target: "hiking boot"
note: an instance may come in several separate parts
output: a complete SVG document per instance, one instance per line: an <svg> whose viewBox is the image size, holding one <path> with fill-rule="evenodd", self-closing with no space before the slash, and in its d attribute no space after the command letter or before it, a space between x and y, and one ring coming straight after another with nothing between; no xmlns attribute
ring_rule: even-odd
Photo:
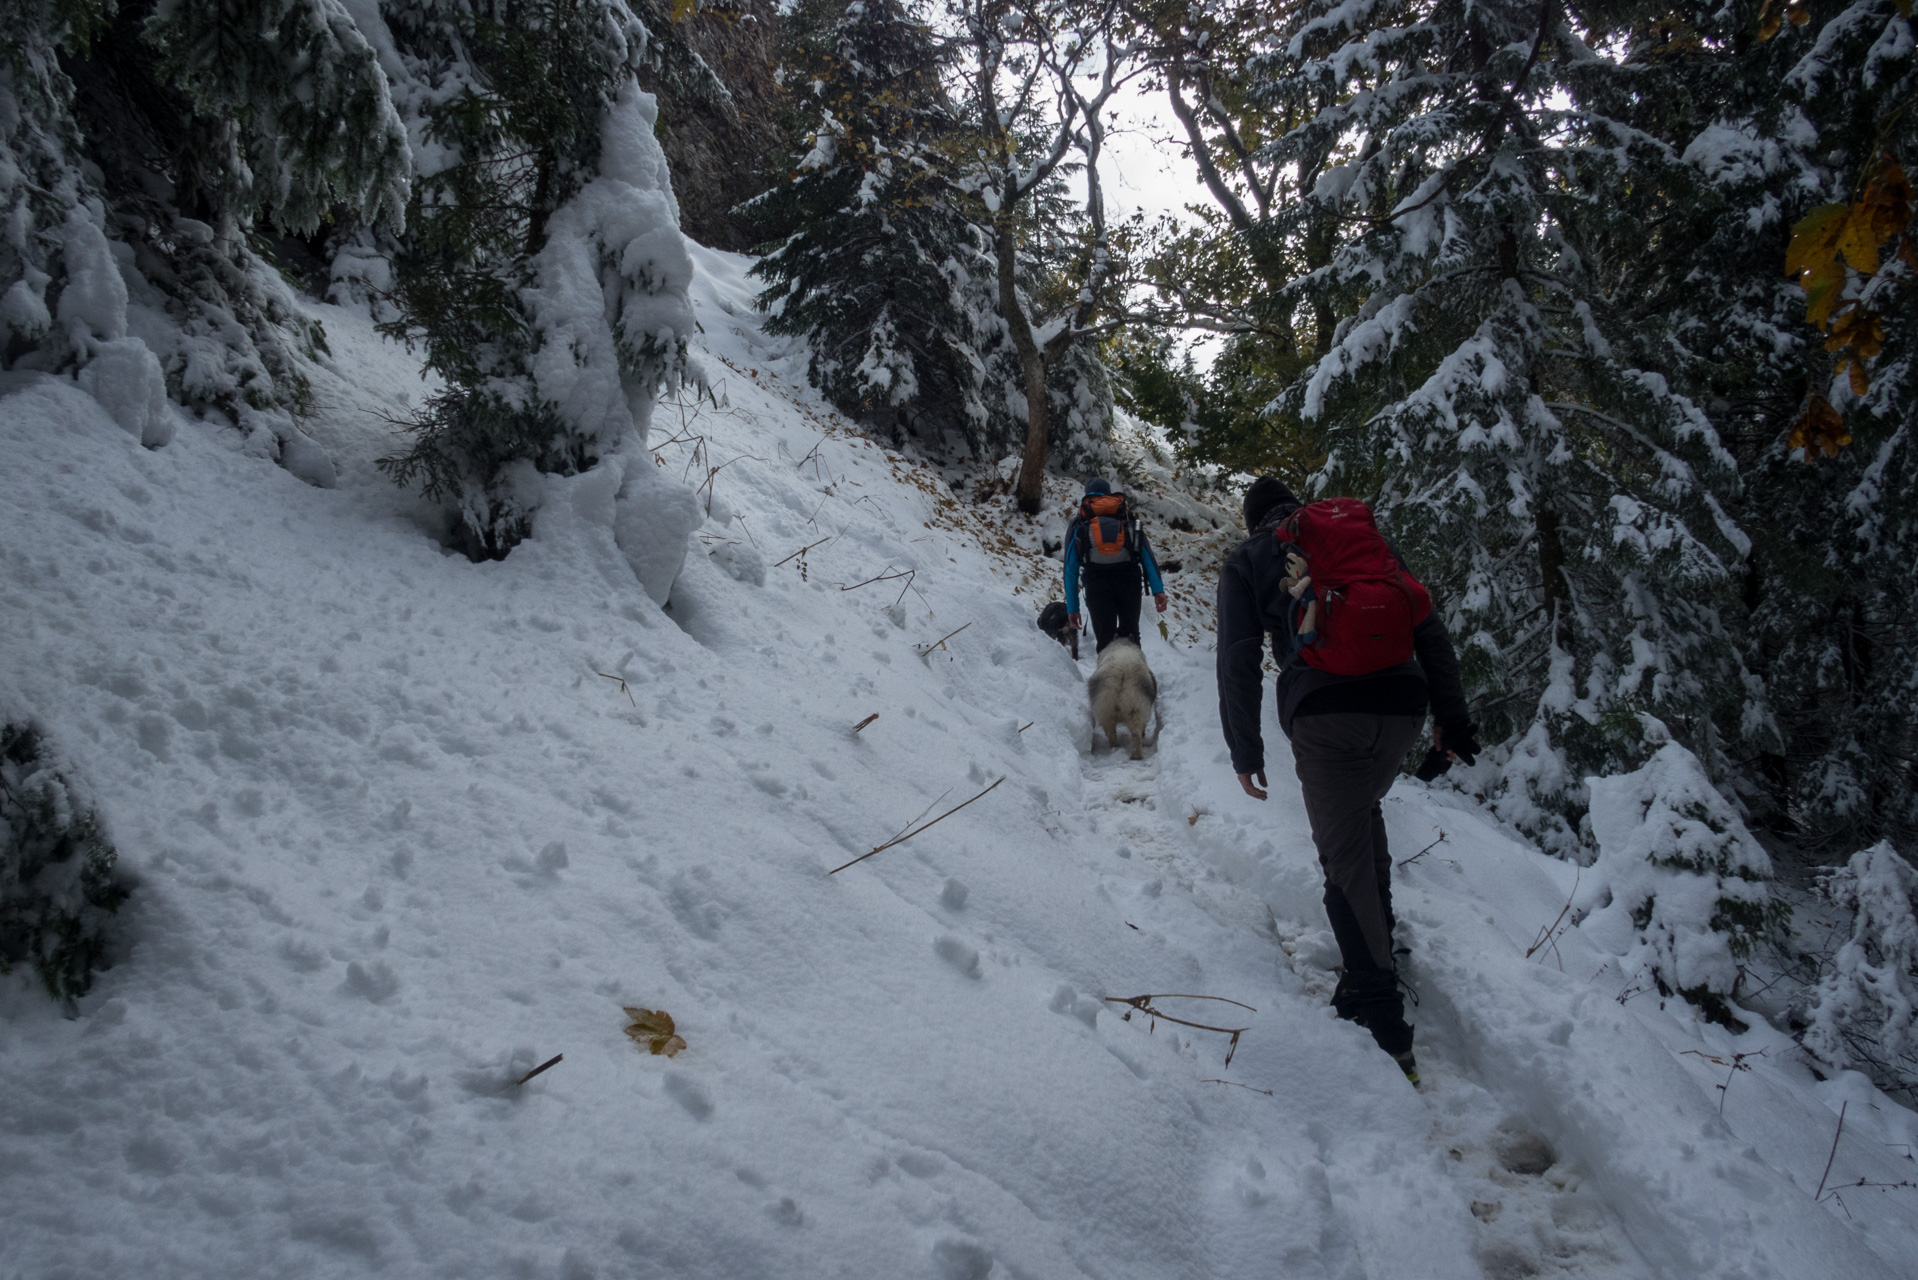
<svg viewBox="0 0 1918 1280"><path fill-rule="evenodd" d="M1379 1047L1395 1057L1410 1053L1413 1041L1413 1030L1404 1017L1404 1006L1398 978L1393 972L1384 970L1351 970L1342 975L1333 995L1332 1004L1337 1016L1363 1027L1371 1033Z"/></svg>
<svg viewBox="0 0 1918 1280"><path fill-rule="evenodd" d="M1419 1085L1420 1079L1413 1051L1409 1048L1403 1052L1391 1056L1400 1067L1408 1081L1415 1087Z"/></svg>

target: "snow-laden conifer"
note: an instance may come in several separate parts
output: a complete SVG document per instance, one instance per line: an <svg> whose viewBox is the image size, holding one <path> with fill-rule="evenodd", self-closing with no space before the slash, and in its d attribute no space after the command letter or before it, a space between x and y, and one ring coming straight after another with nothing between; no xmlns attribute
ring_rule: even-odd
<svg viewBox="0 0 1918 1280"><path fill-rule="evenodd" d="M1803 1043L1818 1059L1834 1069L1863 1068L1908 1091L1918 1087L1918 872L1886 841L1853 855L1846 865L1824 876L1820 888L1825 897L1850 916L1848 934L1831 956L1819 980L1806 997Z"/></svg>
<svg viewBox="0 0 1918 1280"><path fill-rule="evenodd" d="M936 448L995 458L1011 444L1014 427L1003 406L987 402L980 334L970 302L974 281L991 276L992 264L952 185L949 150L960 124L940 78L948 57L935 33L911 7L896 0L824 0L794 11L797 38L780 76L808 119L793 174L749 206L771 246L752 272L769 283L760 301L770 312L769 331L803 335L810 345L809 378L842 410L900 438L909 434Z"/></svg>
<svg viewBox="0 0 1918 1280"><path fill-rule="evenodd" d="M295 424L307 396L302 362L325 346L320 328L301 314L291 289L259 252L268 233L311 234L324 222L399 226L410 168L405 139L372 48L339 0L169 0L152 6L32 3L8 7L0 116L5 121L0 179L6 246L0 253L0 309L8 365L79 374L128 429L151 445L171 433L160 394L224 415L259 448L318 481L332 468Z"/></svg>
<svg viewBox="0 0 1918 1280"><path fill-rule="evenodd" d="M1658 216L1681 160L1631 115L1658 69L1592 46L1556 6L1447 0L1343 0L1305 5L1288 17L1256 91L1274 118L1300 121L1270 146L1276 162L1295 156L1321 167L1314 187L1289 215L1299 231L1335 229L1327 263L1290 287L1301 309L1331 300L1345 313L1322 357L1276 407L1302 415L1329 444L1317 489L1374 497L1384 523L1436 587L1458 639L1474 708L1512 766L1488 783L1495 806L1556 850L1578 844L1584 774L1630 768L1640 760L1638 711L1666 718L1715 769L1724 735L1762 733L1767 720L1725 626L1748 539L1725 506L1739 488L1733 460L1703 411L1627 345L1640 298L1611 286L1619 226ZM1712 712L1754 702L1722 728Z"/></svg>
<svg viewBox="0 0 1918 1280"><path fill-rule="evenodd" d="M131 892L116 868L117 855L67 763L25 716L0 720L0 974L19 963L30 964L49 994L68 1001L86 993L96 969L105 967L109 953L108 920Z"/></svg>
<svg viewBox="0 0 1918 1280"><path fill-rule="evenodd" d="M686 293L691 274L662 154L653 135L655 103L634 81L652 36L618 0L502 0L469 8L419 0L391 0L384 8L402 70L396 95L418 140L419 168L406 238L394 256L392 332L419 340L444 386L414 422L413 448L381 463L395 479L450 503L456 542L475 558L502 556L529 531L541 474L577 475L645 427L658 389L687 375L685 343L694 326Z"/></svg>
<svg viewBox="0 0 1918 1280"><path fill-rule="evenodd" d="M1911 564L1918 560L1918 353L1918 290L1908 167L1918 164L1918 126L1907 106L1918 89L1911 20L1890 0L1861 0L1835 8L1794 10L1803 22L1782 22L1773 7L1754 35L1744 18L1714 14L1715 50L1691 57L1693 78L1712 86L1679 143L1696 176L1683 218L1696 249L1671 265L1663 306L1638 337L1709 408L1746 479L1739 515L1756 544L1743 589L1752 621L1738 636L1752 671L1763 678L1780 737L1752 761L1747 791L1763 824L1808 845L1844 850L1889 835L1908 841L1918 830L1918 791L1909 763L1918 752L1918 599L1911 590ZM1808 255L1801 231L1809 221L1873 201L1874 233ZM1808 256L1833 293L1821 305L1784 270Z"/></svg>
<svg viewBox="0 0 1918 1280"><path fill-rule="evenodd" d="M1647 743L1662 742L1643 766L1629 773L1589 778L1590 821L1600 854L1585 876L1575 907L1583 916L1578 928L1600 948L1620 957L1621 970L1632 985L1686 998L1715 1020L1738 1023L1726 1000L1737 994L1750 956L1772 940L1788 911L1770 890L1771 860L1710 780L1697 757L1666 737L1662 724L1645 717Z"/></svg>

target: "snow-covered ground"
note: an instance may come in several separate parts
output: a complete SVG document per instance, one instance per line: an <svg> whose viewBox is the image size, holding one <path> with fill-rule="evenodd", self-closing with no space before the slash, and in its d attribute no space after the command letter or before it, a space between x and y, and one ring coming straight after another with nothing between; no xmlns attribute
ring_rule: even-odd
<svg viewBox="0 0 1918 1280"><path fill-rule="evenodd" d="M1091 747L1079 666L1031 626L1055 567L1032 553L1045 527L1006 533L1004 508L852 433L804 386L802 363L756 328L742 259L697 249L696 299L717 402L684 394L655 416L654 453L712 504L668 609L653 604L615 544L605 476L555 482L533 538L501 563L474 565L433 543L416 504L371 469L417 383L413 363L347 310L320 308L336 356L317 382L313 435L335 456L339 488L313 489L197 421L146 451L73 384L24 375L0 383L0 712L33 715L75 764L138 886L122 917L123 953L69 1020L20 972L0 984L0 1275L873 1277L1897 1277L1918 1274L1918 1190L1849 1186L1910 1179L1918 1124L1857 1076L1817 1083L1788 1039L1760 1022L1739 1037L1642 992L1561 916L1577 870L1526 848L1466 800L1406 780L1387 802L1410 962L1423 1088L1327 1008L1334 961L1304 817L1275 735L1272 800L1240 794L1220 743L1205 626L1218 533L1189 498L1161 493L1198 531L1156 531L1163 557L1184 556L1169 639L1147 638L1162 684L1163 735L1143 762ZM625 1035L623 1005L668 1010L687 1048L652 1057ZM1241 1001L1159 1000L1175 1017L1244 1030L1228 1067L1228 1036L1149 1019L1105 998L1186 992ZM833 876L831 869L1005 779L938 826Z"/></svg>

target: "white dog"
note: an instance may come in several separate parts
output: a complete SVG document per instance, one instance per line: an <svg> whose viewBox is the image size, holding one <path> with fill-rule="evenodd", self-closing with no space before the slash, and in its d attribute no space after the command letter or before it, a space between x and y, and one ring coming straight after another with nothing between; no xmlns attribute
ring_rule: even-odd
<svg viewBox="0 0 1918 1280"><path fill-rule="evenodd" d="M1097 666L1087 685L1091 712L1103 732L1110 747L1117 748L1117 726L1122 720L1128 729L1130 759L1142 759L1148 720L1156 711L1156 681L1138 644L1128 639L1115 639L1098 654Z"/></svg>

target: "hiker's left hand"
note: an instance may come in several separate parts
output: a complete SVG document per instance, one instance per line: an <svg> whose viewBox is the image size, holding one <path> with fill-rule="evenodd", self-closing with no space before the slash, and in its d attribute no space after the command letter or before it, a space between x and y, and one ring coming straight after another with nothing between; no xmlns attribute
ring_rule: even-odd
<svg viewBox="0 0 1918 1280"><path fill-rule="evenodd" d="M1238 773L1237 777L1242 789L1252 798L1263 801L1267 798L1268 792L1264 789L1267 783L1266 773L1262 770L1252 773Z"/></svg>
<svg viewBox="0 0 1918 1280"><path fill-rule="evenodd" d="M1154 594L1153 598L1156 610L1161 613L1165 612L1167 608L1167 597L1164 592Z"/></svg>

